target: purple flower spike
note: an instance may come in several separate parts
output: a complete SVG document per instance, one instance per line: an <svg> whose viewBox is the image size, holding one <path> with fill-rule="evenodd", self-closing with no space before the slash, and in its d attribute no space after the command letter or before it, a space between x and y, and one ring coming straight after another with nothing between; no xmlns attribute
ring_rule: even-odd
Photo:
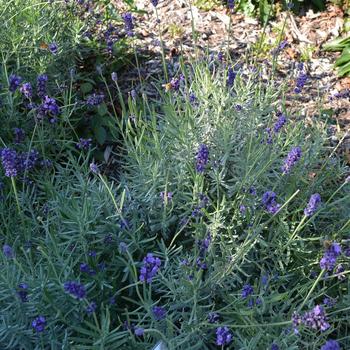
<svg viewBox="0 0 350 350"><path fill-rule="evenodd" d="M56 42L53 42L49 44L48 47L50 51L53 55L56 55L58 52L58 46Z"/></svg>
<svg viewBox="0 0 350 350"><path fill-rule="evenodd" d="M46 320L44 316L39 316L32 321L32 326L34 330L38 333L40 333L44 331L47 324Z"/></svg>
<svg viewBox="0 0 350 350"><path fill-rule="evenodd" d="M210 312L208 315L207 320L208 318L208 322L213 324L214 323L218 323L220 319L220 315L218 313L214 312Z"/></svg>
<svg viewBox="0 0 350 350"><path fill-rule="evenodd" d="M128 36L131 37L135 34L133 32L134 26L133 21L133 17L131 13L128 12L124 14L123 13L122 17L124 21L124 24L125 30Z"/></svg>
<svg viewBox="0 0 350 350"><path fill-rule="evenodd" d="M92 173L96 174L100 174L98 173L100 172L98 167L95 163L91 163L89 167Z"/></svg>
<svg viewBox="0 0 350 350"><path fill-rule="evenodd" d="M286 115L280 114L278 119L274 125L274 127L273 128L275 133L278 133L286 123L287 121L287 120L285 116Z"/></svg>
<svg viewBox="0 0 350 350"><path fill-rule="evenodd" d="M171 203L173 195L173 192L166 192L162 191L161 193L160 191L160 196L163 204L170 203Z"/></svg>
<svg viewBox="0 0 350 350"><path fill-rule="evenodd" d="M243 286L241 295L243 299L245 299L249 296L253 294L254 291L252 286L249 284L247 284Z"/></svg>
<svg viewBox="0 0 350 350"><path fill-rule="evenodd" d="M301 321L305 324L304 325L310 328L317 330L326 331L330 326L331 325L327 322L327 318L325 314L324 310L322 306L316 305L313 310L310 311L305 313Z"/></svg>
<svg viewBox="0 0 350 350"><path fill-rule="evenodd" d="M232 87L237 74L235 70L233 69L235 68L230 67L228 68L227 77L227 85L228 87Z"/></svg>
<svg viewBox="0 0 350 350"><path fill-rule="evenodd" d="M69 281L64 283L64 290L79 300L84 299L86 296L86 290L84 285L79 283L80 282L73 281Z"/></svg>
<svg viewBox="0 0 350 350"><path fill-rule="evenodd" d="M78 143L76 145L77 148L81 150L87 150L91 147L92 141L92 139L90 138L88 139L80 138Z"/></svg>
<svg viewBox="0 0 350 350"><path fill-rule="evenodd" d="M335 340L328 340L321 348L320 350L339 350L341 349L339 343Z"/></svg>
<svg viewBox="0 0 350 350"><path fill-rule="evenodd" d="M19 86L22 80L22 78L21 77L14 74L11 74L9 77L9 89L11 92L15 92Z"/></svg>
<svg viewBox="0 0 350 350"><path fill-rule="evenodd" d="M227 345L232 341L232 334L228 327L224 326L225 327L218 327L216 331L216 343L218 346L222 346Z"/></svg>
<svg viewBox="0 0 350 350"><path fill-rule="evenodd" d="M293 147L289 153L288 154L283 166L282 167L283 174L288 174L291 170L292 168L301 157L302 154L301 149L300 147Z"/></svg>
<svg viewBox="0 0 350 350"><path fill-rule="evenodd" d="M15 255L12 247L7 244L4 244L3 247L3 253L6 258L10 259L14 258Z"/></svg>
<svg viewBox="0 0 350 350"><path fill-rule="evenodd" d="M140 270L140 281L142 282L151 283L153 279L156 275L161 265L161 261L158 257L154 257L152 253L148 253L146 257L143 260L143 265Z"/></svg>
<svg viewBox="0 0 350 350"><path fill-rule="evenodd" d="M320 194L316 193L312 195L311 196L307 206L304 211L305 216L310 217L316 212L318 208L321 203L321 198Z"/></svg>
<svg viewBox="0 0 350 350"><path fill-rule="evenodd" d="M341 246L337 243L332 243L330 247L326 250L321 260L320 261L320 268L328 271L332 271L334 269L338 257L341 253Z"/></svg>
<svg viewBox="0 0 350 350"><path fill-rule="evenodd" d="M58 115L60 111L59 107L55 98L51 98L48 96L44 96L43 102L39 107L39 114L42 115L50 115L54 117Z"/></svg>
<svg viewBox="0 0 350 350"><path fill-rule="evenodd" d="M292 316L292 321L295 332L298 332L297 327L302 324L312 329L317 330L323 331L327 330L330 326L330 325L327 321L327 317L322 306L318 305L316 305L312 310L307 312L302 316L294 312Z"/></svg>
<svg viewBox="0 0 350 350"><path fill-rule="evenodd" d="M5 171L5 176L10 177L16 177L18 173L17 165L18 161L17 153L15 150L8 148L3 148L1 152L1 157L2 165Z"/></svg>
<svg viewBox="0 0 350 350"><path fill-rule="evenodd" d="M294 88L294 92L298 94L301 93L302 90L306 82L308 77L307 74L302 71L299 74L299 75L296 82L296 87Z"/></svg>
<svg viewBox="0 0 350 350"><path fill-rule="evenodd" d="M201 144L196 154L196 169L198 173L203 173L208 162L209 158L209 149L207 145L203 144Z"/></svg>
<svg viewBox="0 0 350 350"><path fill-rule="evenodd" d="M95 302L91 302L86 308L87 315L88 313L89 315L95 312L97 307L97 304Z"/></svg>
<svg viewBox="0 0 350 350"><path fill-rule="evenodd" d="M14 133L14 142L15 144L19 144L23 142L25 138L26 134L25 136L25 131L21 128L15 128L13 129Z"/></svg>
<svg viewBox="0 0 350 350"><path fill-rule="evenodd" d="M227 5L230 10L233 10L234 9L235 1L236 0L227 0Z"/></svg>
<svg viewBox="0 0 350 350"><path fill-rule="evenodd" d="M33 90L32 91L32 86L29 82L27 83L22 84L21 88L20 86L20 91L27 99L31 99L32 98L32 94Z"/></svg>
<svg viewBox="0 0 350 350"><path fill-rule="evenodd" d="M103 94L99 94L93 93L87 97L86 104L92 107L93 106L97 106L103 103L104 97L104 95Z"/></svg>
<svg viewBox="0 0 350 350"><path fill-rule="evenodd" d="M136 327L134 331L134 334L139 337L142 337L144 334L144 329L140 327Z"/></svg>
<svg viewBox="0 0 350 350"><path fill-rule="evenodd" d="M42 75L38 75L37 80L37 95L41 98L43 98L46 94L47 96L47 90L46 85L48 81L48 76L45 74L40 74Z"/></svg>
<svg viewBox="0 0 350 350"><path fill-rule="evenodd" d="M156 320L159 321L165 318L167 313L164 307L158 306L154 306L152 309L153 314Z"/></svg>
<svg viewBox="0 0 350 350"><path fill-rule="evenodd" d="M266 210L268 212L271 214L276 214L279 210L281 206L281 205L276 202L276 193L272 191L268 191L264 193L262 197L262 203Z"/></svg>
<svg viewBox="0 0 350 350"><path fill-rule="evenodd" d="M28 285L25 283L21 283L18 285L18 289L17 294L19 298L20 298L23 303L29 301L28 298Z"/></svg>

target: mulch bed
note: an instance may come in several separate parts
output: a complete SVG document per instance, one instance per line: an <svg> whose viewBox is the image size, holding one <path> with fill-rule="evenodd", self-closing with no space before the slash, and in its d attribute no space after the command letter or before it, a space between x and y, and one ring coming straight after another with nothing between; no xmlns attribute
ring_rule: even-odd
<svg viewBox="0 0 350 350"><path fill-rule="evenodd" d="M261 37L263 29L257 19L247 17L238 13L230 14L223 6L207 11L201 10L194 6L191 11L187 2L180 0L161 0L157 6L158 20L154 9L149 0L136 0L137 8L146 12L145 14L135 14L136 34L136 43L141 55L145 58L141 65L141 74L144 81L151 82L153 78L162 76L161 49L159 41L159 33L161 33L167 58L168 68L170 75L175 73L178 66L178 56L181 52L187 58L208 52L217 53L226 49L228 40L228 28L231 15L231 24L229 46L233 59L238 59L248 52L252 53ZM343 10L335 5L329 5L326 11L317 13L310 10L298 16L290 15L282 11L265 28L266 38L263 42L272 49L278 42L279 34L286 16L288 16L283 38L289 43L279 54L278 62L277 79L284 80L296 63L303 59L308 73L308 80L301 98L288 100L289 107L291 111L308 117L318 115L319 96L323 96L324 109L329 110L337 123L346 128L350 126L349 94L346 94L346 89L350 89L350 78L338 78L332 65L339 54L322 51L322 44L339 36L343 26ZM123 79L126 89L133 85L137 90L138 73L136 67L124 73ZM151 84L146 85L146 94L155 95L156 91ZM192 32L192 20L197 34L195 46ZM261 56L261 61L268 62L271 55L268 50L265 57Z"/></svg>

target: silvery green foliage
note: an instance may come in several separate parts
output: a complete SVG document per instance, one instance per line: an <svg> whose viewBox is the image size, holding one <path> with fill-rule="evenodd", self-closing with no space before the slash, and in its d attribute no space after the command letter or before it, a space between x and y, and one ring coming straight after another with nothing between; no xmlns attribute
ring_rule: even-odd
<svg viewBox="0 0 350 350"><path fill-rule="evenodd" d="M348 231L349 185L343 182L348 170L329 145L324 126L316 121L308 126L296 116L290 116L282 104L283 86L278 90L245 67L238 71L232 86L227 86L226 67L220 64L208 65L204 62L187 67L177 91L160 92L159 101L129 101L131 118L125 113L120 124L124 150L116 183L106 177L102 167L95 173L89 172L89 154L83 153L78 158L67 150L65 163L57 164L47 175L37 175L35 186L18 188L18 199L22 212L19 216L13 192L8 191L0 205L4 224L1 228L1 242L13 247L14 253L8 256L0 253L2 272L0 282L0 349L150 349L160 343L168 349L215 349L223 329L232 348L267 349L274 343L289 349L305 348L311 344L318 349L329 338L340 338L344 348L350 344L340 322L348 316L348 282L332 272L322 276L319 261L324 252L323 240L338 241L345 250ZM337 299L336 305L324 307L329 327L325 332L319 333L301 324L297 333L291 328L294 310L306 316L324 297ZM302 155L287 175L280 170L292 147L301 147ZM311 195L320 193L322 203L308 218L303 214ZM210 154L202 163L204 171L196 170L196 153L204 143ZM261 198L269 191L279 208L273 214L267 210ZM45 330L39 333L31 326L37 316L45 316ZM286 113L288 122L276 132L272 132L280 112ZM19 294L21 283L27 283L28 301L24 301ZM336 260L348 270L349 257L340 253ZM155 305L166 310L159 319L154 313ZM96 312L90 311L96 302Z"/></svg>

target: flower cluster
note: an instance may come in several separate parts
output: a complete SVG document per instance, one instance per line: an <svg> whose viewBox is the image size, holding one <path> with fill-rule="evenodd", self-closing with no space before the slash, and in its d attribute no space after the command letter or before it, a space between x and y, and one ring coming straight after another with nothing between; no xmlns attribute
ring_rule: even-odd
<svg viewBox="0 0 350 350"><path fill-rule="evenodd" d="M60 112L60 109L55 98L52 98L46 95L45 95L41 105L38 108L38 116L42 118L44 116L48 116L50 117L49 121L52 123L55 123L57 119L56 118Z"/></svg>
<svg viewBox="0 0 350 350"><path fill-rule="evenodd" d="M124 21L124 24L125 30L128 36L130 36L130 37L134 35L133 31L134 27L133 21L133 17L131 13L128 12L124 14L123 13L122 17Z"/></svg>
<svg viewBox="0 0 350 350"><path fill-rule="evenodd" d="M334 269L338 257L341 253L341 246L337 243L332 243L325 252L323 256L320 261L320 265L321 269L327 270L330 271Z"/></svg>
<svg viewBox="0 0 350 350"><path fill-rule="evenodd" d="M39 316L32 321L32 326L34 330L38 333L40 333L44 331L47 324L46 319L44 316Z"/></svg>
<svg viewBox="0 0 350 350"><path fill-rule="evenodd" d="M152 280L156 275L161 265L161 261L158 257L154 257L152 253L148 253L146 257L143 260L143 265L140 270L140 281L148 283L152 282Z"/></svg>
<svg viewBox="0 0 350 350"><path fill-rule="evenodd" d="M208 146L204 144L200 144L199 148L196 154L196 171L199 173L203 173L208 162L209 158L209 150Z"/></svg>
<svg viewBox="0 0 350 350"><path fill-rule="evenodd" d="M0 152L1 159L3 167L5 171L5 176L10 177L16 177L16 176L32 169L37 165L38 161L39 155L37 151L33 149L29 152L19 153L12 149L8 148L3 148Z"/></svg>
<svg viewBox="0 0 350 350"><path fill-rule="evenodd" d="M23 142L25 138L25 131L21 128L15 128L13 129L14 135L14 142L15 144L19 144Z"/></svg>
<svg viewBox="0 0 350 350"><path fill-rule="evenodd" d="M326 315L322 306L318 305L316 305L312 310L307 312L302 316L296 313L293 313L292 318L292 322L294 327L296 328L300 325L304 325L309 328L311 328L317 330L325 331L326 330L330 327L330 325L327 321L327 319Z"/></svg>
<svg viewBox="0 0 350 350"><path fill-rule="evenodd" d="M214 312L209 312L208 315L207 319L209 323L213 324L214 323L218 323L220 319L220 315L218 313Z"/></svg>
<svg viewBox="0 0 350 350"><path fill-rule="evenodd" d="M322 306L316 305L313 310L310 311L305 313L303 317L303 321L304 325L310 328L317 329L321 329L319 330L323 331L327 330L330 326L331 325L327 322L327 318L325 314L324 310Z"/></svg>
<svg viewBox="0 0 350 350"><path fill-rule="evenodd" d="M337 300L333 298L325 297L323 300L323 304L329 307L333 307L337 302Z"/></svg>
<svg viewBox="0 0 350 350"><path fill-rule="evenodd" d="M207 263L205 262L205 258L200 256L196 258L196 264L197 268L202 270L206 270L208 267Z"/></svg>
<svg viewBox="0 0 350 350"><path fill-rule="evenodd" d="M85 298L86 296L86 289L84 285L79 283L80 282L72 281L68 281L64 283L64 290L76 298L80 300Z"/></svg>
<svg viewBox="0 0 350 350"><path fill-rule="evenodd" d="M227 79L226 83L228 87L232 87L233 85L237 74L235 69L233 67L229 67L227 73Z"/></svg>
<svg viewBox="0 0 350 350"><path fill-rule="evenodd" d="M333 95L329 96L329 100L332 101L333 99L337 99L350 98L350 89L344 89L339 92L334 93Z"/></svg>
<svg viewBox="0 0 350 350"><path fill-rule="evenodd" d="M194 103L195 105L197 101L197 97L196 96L192 91L189 95L189 100L190 104L194 105Z"/></svg>
<svg viewBox="0 0 350 350"><path fill-rule="evenodd" d="M286 123L287 121L287 119L285 115L281 113L280 112L278 119L274 125L273 129L275 133L278 133Z"/></svg>
<svg viewBox="0 0 350 350"><path fill-rule="evenodd" d="M99 94L93 93L87 97L86 104L90 106L97 106L103 103L104 99L104 95L103 94Z"/></svg>
<svg viewBox="0 0 350 350"><path fill-rule="evenodd" d="M212 238L211 237L210 233L208 233L206 237L202 240L198 240L197 243L197 244L199 248L199 255L196 259L196 266L200 269L205 270L208 268L207 264L205 260L206 256L206 254L211 243Z"/></svg>
<svg viewBox="0 0 350 350"><path fill-rule="evenodd" d="M163 191L161 192L160 193L160 197L161 199L163 204L171 203L173 195L173 192L167 192Z"/></svg>
<svg viewBox="0 0 350 350"><path fill-rule="evenodd" d="M245 299L249 297L249 296L253 294L254 291L252 286L249 284L247 284L243 286L241 295L243 299Z"/></svg>
<svg viewBox="0 0 350 350"><path fill-rule="evenodd" d="M5 176L9 177L13 177L17 176L18 173L17 168L17 153L14 149L6 148L1 150L1 157L2 165L5 171Z"/></svg>
<svg viewBox="0 0 350 350"><path fill-rule="evenodd" d="M108 52L111 53L113 53L113 46L117 39L116 36L116 28L114 25L110 24L109 24L107 29L104 33L104 38L106 42ZM113 72L112 75L112 80L115 81L115 79L113 79L113 74L117 74Z"/></svg>
<svg viewBox="0 0 350 350"><path fill-rule="evenodd" d="M340 346L338 342L335 340L328 340L321 348L320 350L340 350Z"/></svg>
<svg viewBox="0 0 350 350"><path fill-rule="evenodd" d="M28 99L31 99L33 95L33 91L31 83L27 82L29 83L26 83L22 84L20 88L20 92Z"/></svg>
<svg viewBox="0 0 350 350"><path fill-rule="evenodd" d="M15 255L12 247L7 244L4 244L3 247L3 253L6 258L10 259L14 258Z"/></svg>
<svg viewBox="0 0 350 350"><path fill-rule="evenodd" d="M80 138L78 143L76 145L77 148L81 150L87 150L91 147L92 141L92 139L90 138L88 139Z"/></svg>
<svg viewBox="0 0 350 350"><path fill-rule="evenodd" d="M86 263L82 263L81 265L80 263L80 270L81 272L89 274L91 276L95 275L96 273L97 272Z"/></svg>
<svg viewBox="0 0 350 350"><path fill-rule="evenodd" d="M279 54L286 46L287 48L288 42L287 40L283 40L278 44L279 45L270 52L274 55L275 55Z"/></svg>
<svg viewBox="0 0 350 350"><path fill-rule="evenodd" d="M58 46L56 42L53 42L49 44L48 47L50 51L53 55L56 55L58 52Z"/></svg>
<svg viewBox="0 0 350 350"><path fill-rule="evenodd" d="M159 321L165 318L167 313L164 307L159 306L155 306L152 308L152 312L154 316L154 318L158 321Z"/></svg>
<svg viewBox="0 0 350 350"><path fill-rule="evenodd" d="M281 206L281 205L276 202L276 193L272 191L268 191L264 193L262 197L262 203L264 207L269 213L274 214L278 212Z"/></svg>
<svg viewBox="0 0 350 350"><path fill-rule="evenodd" d="M197 243L199 247L199 255L203 257L206 253L209 248L212 238L209 232L206 237L202 240L199 240Z"/></svg>
<svg viewBox="0 0 350 350"><path fill-rule="evenodd" d="M192 217L199 217L203 215L202 210L203 208L207 207L209 203L209 199L205 194L201 193L199 195L199 204L196 206L194 208L191 214Z"/></svg>
<svg viewBox="0 0 350 350"><path fill-rule="evenodd" d="M89 167L91 172L95 174L99 174L100 170L99 171L98 165L92 162L93 163L90 163Z"/></svg>
<svg viewBox="0 0 350 350"><path fill-rule="evenodd" d="M25 283L21 283L18 285L18 289L17 294L23 303L24 302L28 302L28 285Z"/></svg>
<svg viewBox="0 0 350 350"><path fill-rule="evenodd" d="M216 331L216 343L218 346L222 346L227 345L232 341L232 334L228 327L226 326L222 327L218 327Z"/></svg>
<svg viewBox="0 0 350 350"><path fill-rule="evenodd" d="M227 5L230 10L233 10L235 5L235 0L227 0Z"/></svg>
<svg viewBox="0 0 350 350"><path fill-rule="evenodd" d="M179 91L180 87L181 87L181 83L184 82L185 78L181 73L178 78L174 77L172 78L170 82L171 90L175 91Z"/></svg>
<svg viewBox="0 0 350 350"><path fill-rule="evenodd" d="M37 95L41 98L43 98L47 93L47 89L46 85L48 81L48 76L45 74L40 74L42 75L38 75L37 80Z"/></svg>
<svg viewBox="0 0 350 350"><path fill-rule="evenodd" d="M307 206L304 210L304 212L305 216L310 217L315 213L321 203L321 198L320 194L316 193L312 195L311 196Z"/></svg>
<svg viewBox="0 0 350 350"><path fill-rule="evenodd" d="M302 71L298 75L296 83L296 87L294 88L294 92L297 93L301 93L302 90L308 78L306 73Z"/></svg>
<svg viewBox="0 0 350 350"><path fill-rule="evenodd" d="M135 327L134 332L135 335L139 337L142 337L144 334L144 328L140 327Z"/></svg>
<svg viewBox="0 0 350 350"><path fill-rule="evenodd" d="M302 154L301 149L300 147L293 147L289 153L288 154L283 166L282 167L283 174L288 174L291 170L292 168L301 157Z"/></svg>
<svg viewBox="0 0 350 350"><path fill-rule="evenodd" d="M95 303L94 301L90 303L89 304L86 308L86 310L87 314L91 314L95 312L97 307L96 301Z"/></svg>
<svg viewBox="0 0 350 350"><path fill-rule="evenodd" d="M22 80L22 78L21 77L14 74L11 74L9 77L9 89L11 92L15 92L20 85Z"/></svg>
<svg viewBox="0 0 350 350"><path fill-rule="evenodd" d="M264 141L267 143L265 144L272 144L273 142L271 129L272 128L269 127L265 128L266 138Z"/></svg>

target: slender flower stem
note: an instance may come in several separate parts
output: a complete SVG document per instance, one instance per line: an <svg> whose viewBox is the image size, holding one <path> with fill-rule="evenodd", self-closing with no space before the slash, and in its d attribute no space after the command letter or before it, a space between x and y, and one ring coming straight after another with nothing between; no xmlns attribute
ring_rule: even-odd
<svg viewBox="0 0 350 350"><path fill-rule="evenodd" d="M192 7L192 1L190 1L189 5L191 17L191 23L192 35L192 39L195 45L195 52L196 60L198 57L198 45L197 34L195 28L194 17Z"/></svg>
<svg viewBox="0 0 350 350"><path fill-rule="evenodd" d="M229 324L225 323L226 326L232 328L243 328L262 327L269 327L284 326L288 325L293 322L291 321L284 321L280 322L273 323L259 324L252 324L254 323L244 325L234 324ZM212 324L205 324L208 326L212 326Z"/></svg>
<svg viewBox="0 0 350 350"><path fill-rule="evenodd" d="M161 46L161 51L162 61L165 78L166 81L168 82L169 79L168 74L166 62L165 57L165 52L161 29L159 16L157 8L155 8L156 17L157 19L158 29L158 33Z"/></svg>
<svg viewBox="0 0 350 350"><path fill-rule="evenodd" d="M229 22L227 34L227 50L226 57L227 61L229 60L230 56L230 39L231 33L232 19L231 12L230 10Z"/></svg>
<svg viewBox="0 0 350 350"><path fill-rule="evenodd" d="M291 236L287 243L287 247L288 246L290 242L294 239L296 235L300 230L303 226L303 225L307 219L307 217L305 214L302 219L299 223L295 230L294 231Z"/></svg>
<svg viewBox="0 0 350 350"><path fill-rule="evenodd" d="M138 73L140 83L141 91L142 89L143 84L142 81L141 72L136 49L135 39L132 40L133 46L133 50L135 58L136 65Z"/></svg>
<svg viewBox="0 0 350 350"><path fill-rule="evenodd" d="M13 188L14 193L16 201L18 211L20 215L22 214L20 205L18 195L16 186L15 179L14 177L11 177L12 188Z"/></svg>

